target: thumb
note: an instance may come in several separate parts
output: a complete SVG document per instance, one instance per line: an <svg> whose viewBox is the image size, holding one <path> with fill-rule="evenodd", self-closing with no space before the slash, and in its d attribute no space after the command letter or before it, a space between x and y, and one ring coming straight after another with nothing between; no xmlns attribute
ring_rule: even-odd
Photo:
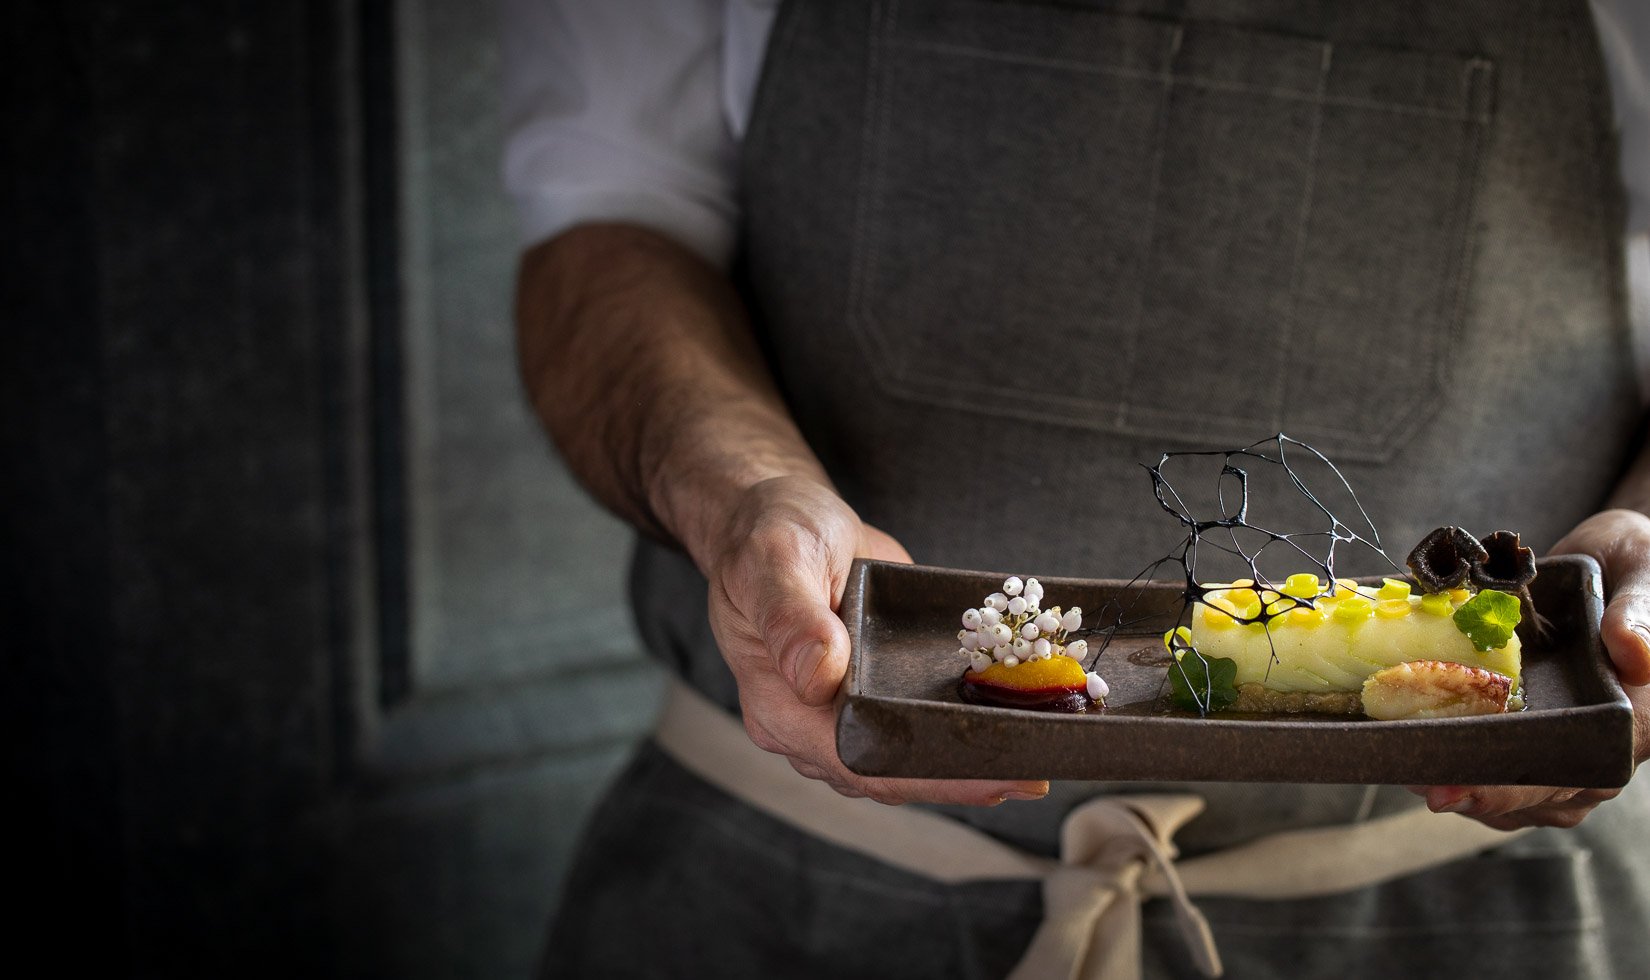
<svg viewBox="0 0 1650 980"><path fill-rule="evenodd" d="M1599 555L1609 598L1601 623L1601 638L1623 682L1635 686L1650 683L1650 527L1640 514L1632 516L1638 519L1621 521Z"/></svg>
<svg viewBox="0 0 1650 980"><path fill-rule="evenodd" d="M808 705L822 706L832 702L846 673L849 645L846 628L831 609L832 596L828 592L828 575L814 582L792 574L781 574L770 578L760 594L753 621L778 673L785 679L801 701Z"/></svg>
<svg viewBox="0 0 1650 980"><path fill-rule="evenodd" d="M1650 684L1650 577L1644 568L1623 577L1612 595L1601 622L1601 638L1624 684L1639 686Z"/></svg>

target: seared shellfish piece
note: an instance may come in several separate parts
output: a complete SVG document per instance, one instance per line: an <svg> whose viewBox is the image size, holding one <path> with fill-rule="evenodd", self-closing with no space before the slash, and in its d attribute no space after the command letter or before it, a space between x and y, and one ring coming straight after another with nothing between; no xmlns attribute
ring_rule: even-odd
<svg viewBox="0 0 1650 980"><path fill-rule="evenodd" d="M1513 692L1512 678L1488 669L1435 660L1421 660L1398 664L1376 672L1365 680L1362 690L1363 713L1378 720L1462 717L1506 712Z"/></svg>

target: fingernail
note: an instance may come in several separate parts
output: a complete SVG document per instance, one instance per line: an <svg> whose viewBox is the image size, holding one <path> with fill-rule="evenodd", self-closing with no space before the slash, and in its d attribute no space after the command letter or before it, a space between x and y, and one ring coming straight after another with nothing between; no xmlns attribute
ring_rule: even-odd
<svg viewBox="0 0 1650 980"><path fill-rule="evenodd" d="M1611 658L1625 684L1640 686L1650 681L1650 626L1642 622L1627 621L1625 625L1627 631L1637 642L1639 648L1636 652L1629 649L1610 649Z"/></svg>
<svg viewBox="0 0 1650 980"><path fill-rule="evenodd" d="M1640 623L1632 623L1630 628L1638 637L1645 647L1645 653L1650 655L1650 627Z"/></svg>
<svg viewBox="0 0 1650 980"><path fill-rule="evenodd" d="M806 693L806 688L817 672L826 655L826 648L824 643L816 641L807 646L793 661L791 681L794 690L800 695Z"/></svg>
<svg viewBox="0 0 1650 980"><path fill-rule="evenodd" d="M1029 801L1043 798L1047 795L1047 791L1039 792L1030 792L1017 790L1013 790L1003 794L1004 799Z"/></svg>
<svg viewBox="0 0 1650 980"><path fill-rule="evenodd" d="M1455 786L1433 786L1427 792L1426 799L1428 807L1434 812L1460 812L1449 808L1461 805L1462 801L1468 801L1472 800L1472 795L1467 787Z"/></svg>
<svg viewBox="0 0 1650 980"><path fill-rule="evenodd" d="M1468 796L1446 806L1438 808L1434 811L1440 813L1467 814L1476 809L1477 805L1475 798Z"/></svg>

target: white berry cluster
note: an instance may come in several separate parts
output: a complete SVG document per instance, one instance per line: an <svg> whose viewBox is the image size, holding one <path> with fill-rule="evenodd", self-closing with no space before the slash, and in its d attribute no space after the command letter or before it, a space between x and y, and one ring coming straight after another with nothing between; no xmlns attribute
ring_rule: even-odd
<svg viewBox="0 0 1650 980"><path fill-rule="evenodd" d="M968 659L975 672L985 671L995 661L1011 667L1025 661L1035 661L1063 655L1080 661L1087 653L1087 642L1082 639L1068 639L1068 635L1082 627L1082 610L1077 606L1063 611L1058 605L1048 610L1040 609L1044 589L1036 579L1011 576L1004 581L1002 590L986 597L982 607L966 609L962 616L963 629L958 632L959 654Z"/></svg>

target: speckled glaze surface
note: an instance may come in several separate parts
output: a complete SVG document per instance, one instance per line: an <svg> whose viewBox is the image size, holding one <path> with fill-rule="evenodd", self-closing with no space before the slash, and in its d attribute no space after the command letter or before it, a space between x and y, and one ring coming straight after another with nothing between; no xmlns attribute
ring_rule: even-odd
<svg viewBox="0 0 1650 980"><path fill-rule="evenodd" d="M1001 582L1005 574L868 561L856 562L841 609L854 645L837 737L840 756L855 772L877 776L1423 784L1519 784L1611 787L1624 785L1632 772L1632 713L1598 638L1603 589L1597 564L1586 557L1544 558L1532 589L1536 605L1554 624L1546 640L1523 637L1527 710L1511 715L1385 722L1341 717L1223 713L1206 719L1171 710L1164 701L1167 654L1159 639L1180 611L1180 593L1171 585L1150 583L1134 595L1125 581L1041 577L1052 599L1098 612L1112 600L1133 601L1140 625L1117 635L1094 668L1112 688L1104 711L1066 715L963 704L955 690L965 665L955 654L955 615Z"/></svg>

